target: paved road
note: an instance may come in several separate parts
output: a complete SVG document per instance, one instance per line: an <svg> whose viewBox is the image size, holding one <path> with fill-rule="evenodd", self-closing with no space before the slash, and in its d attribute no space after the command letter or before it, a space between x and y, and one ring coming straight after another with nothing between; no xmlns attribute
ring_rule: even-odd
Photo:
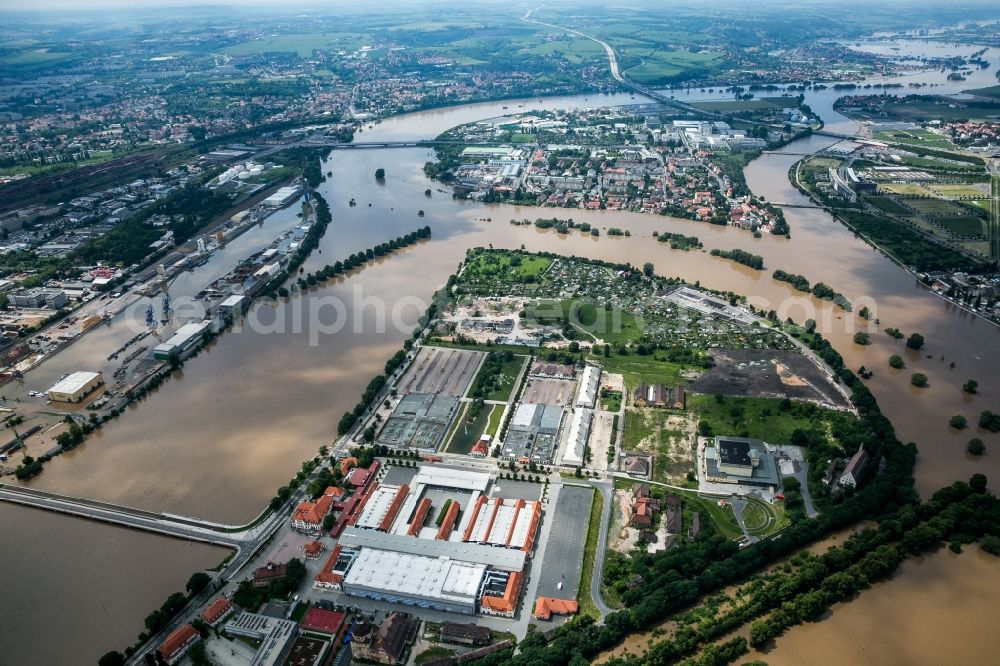
<svg viewBox="0 0 1000 666"><path fill-rule="evenodd" d="M602 572L607 546L608 532L613 501L613 484L605 481L591 481L591 483L601 495L603 499L602 515L594 566L590 583L590 592L593 600L603 618L614 611L604 601L601 594Z"/></svg>

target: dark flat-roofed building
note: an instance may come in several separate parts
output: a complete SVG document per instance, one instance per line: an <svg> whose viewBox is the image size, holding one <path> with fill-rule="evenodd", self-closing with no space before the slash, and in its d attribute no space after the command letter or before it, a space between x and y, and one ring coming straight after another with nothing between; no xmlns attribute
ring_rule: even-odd
<svg viewBox="0 0 1000 666"><path fill-rule="evenodd" d="M441 625L441 642L470 646L480 646L488 644L491 638L491 632L489 628L473 624L469 624L446 622Z"/></svg>

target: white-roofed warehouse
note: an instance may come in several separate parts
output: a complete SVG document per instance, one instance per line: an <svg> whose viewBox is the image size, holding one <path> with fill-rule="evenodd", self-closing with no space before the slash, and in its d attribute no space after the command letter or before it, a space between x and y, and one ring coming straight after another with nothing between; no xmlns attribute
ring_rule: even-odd
<svg viewBox="0 0 1000 666"><path fill-rule="evenodd" d="M575 405L577 407L584 407L592 409L595 408L600 375L600 369L595 366L587 366L582 375L578 389Z"/></svg>
<svg viewBox="0 0 1000 666"><path fill-rule="evenodd" d="M48 390L48 395L51 400L63 402L79 402L104 382L101 372L91 372L79 371L66 376Z"/></svg>
<svg viewBox="0 0 1000 666"><path fill-rule="evenodd" d="M566 447L562 459L563 464L574 465L582 465L584 461L585 449L588 439L592 415L592 410L585 408L577 408L574 413L566 442Z"/></svg>

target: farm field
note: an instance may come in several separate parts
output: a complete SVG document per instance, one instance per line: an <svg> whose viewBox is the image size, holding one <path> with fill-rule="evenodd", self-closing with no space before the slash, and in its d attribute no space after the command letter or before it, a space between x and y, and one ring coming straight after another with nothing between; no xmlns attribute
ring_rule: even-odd
<svg viewBox="0 0 1000 666"><path fill-rule="evenodd" d="M243 56L261 53L294 52L301 58L307 58L311 56L314 50L324 50L332 48L347 48L346 44L348 35L341 33L292 33L261 39L253 40L226 47L222 51L228 55Z"/></svg>

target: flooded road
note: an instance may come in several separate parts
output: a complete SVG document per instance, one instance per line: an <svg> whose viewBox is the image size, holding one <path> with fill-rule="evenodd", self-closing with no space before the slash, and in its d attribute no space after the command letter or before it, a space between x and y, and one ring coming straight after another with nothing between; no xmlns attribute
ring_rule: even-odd
<svg viewBox="0 0 1000 666"><path fill-rule="evenodd" d="M1000 350L999 330L923 290L911 275L889 262L820 210L786 209L792 238L754 238L741 230L642 214L491 206L455 201L422 175L431 150L417 149L334 151L322 168L333 173L321 189L331 207L333 222L304 269L309 271L428 224L434 237L348 275L277 303L258 301L241 330L224 335L152 394L73 451L51 461L33 487L227 522L248 521L317 449L334 440L337 421L407 337L434 292L473 246L521 247L633 263L653 262L657 273L753 296L752 302L798 320L814 318L854 370L863 364L876 371L870 385L904 441L915 440L921 451L916 473L922 493L978 471L1000 479L1000 438L990 434L948 431L948 417L964 412L974 424L980 410L1000 405L997 366ZM0 506L5 607L41 607L62 631L63 644L97 655L132 642L147 614L196 569L221 559L217 551L9 506ZM496 103L430 111L387 120L357 136L359 140L428 138L462 122L530 109L637 102L627 95L570 98ZM878 331L869 347L854 346L850 338L866 322L771 279L776 267L826 282L859 305L868 304L885 326L920 332L928 339L925 351L904 353L903 345ZM27 377L23 389L45 390L59 375L103 359L127 338L113 326L85 338ZM175 284L170 293L196 292L230 265L295 222L294 210L235 241L244 243ZM32 648L45 662L58 661L57 647L44 640L50 624L39 619L0 623L0 645L13 645L11 664L20 664ZM775 201L794 202L802 198L786 180L793 157L767 154L750 165L746 176L753 191ZM604 228L615 226L632 231L629 238L558 233L508 224L511 218L559 215ZM764 257L767 271L756 271L706 254L709 249L745 248ZM698 235L707 252L673 251L653 239L654 230ZM969 567L951 566L946 573L958 587L983 579ZM982 436L990 453L979 460L967 459L963 445L971 436ZM816 136L790 146L789 152L809 152L833 141ZM854 125L823 110L826 90L812 107L838 129ZM972 377L981 383L978 396L963 396L959 385ZM892 352L907 359L907 369L893 372L885 363ZM929 389L909 387L909 372L928 374ZM375 183L374 170L387 170L385 184ZM1000 649L1000 638L991 634L987 642ZM94 603L108 609L105 615L93 612Z"/></svg>

